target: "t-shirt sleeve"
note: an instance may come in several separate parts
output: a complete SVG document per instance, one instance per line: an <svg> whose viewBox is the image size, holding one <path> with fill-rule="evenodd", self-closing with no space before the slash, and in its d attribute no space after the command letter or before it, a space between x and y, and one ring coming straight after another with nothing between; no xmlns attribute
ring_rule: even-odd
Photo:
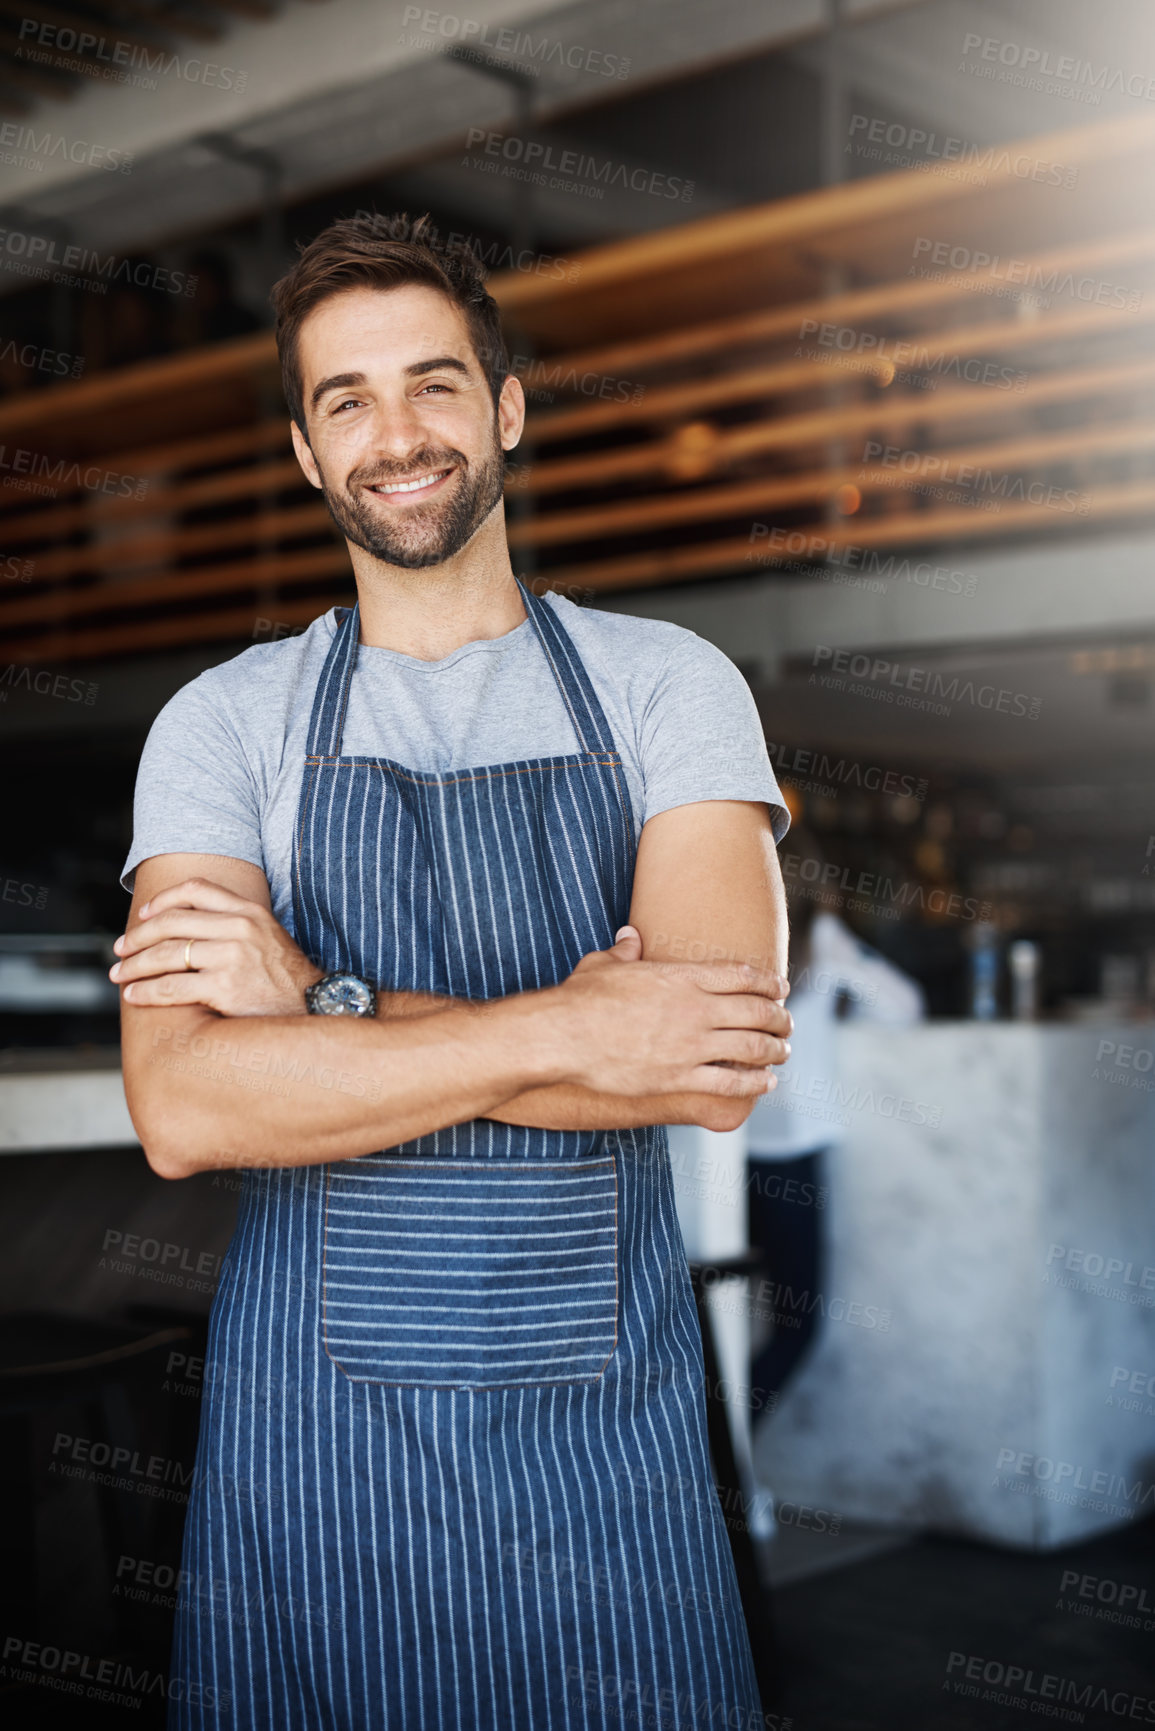
<svg viewBox="0 0 1155 1731"><path fill-rule="evenodd" d="M677 806L709 800L763 801L768 805L776 844L785 834L791 821L770 763L761 721L749 687L729 657L706 640L687 630L667 656L642 716L640 746L644 785L644 814L646 819Z"/></svg>
<svg viewBox="0 0 1155 1731"><path fill-rule="evenodd" d="M260 828L258 791L233 718L210 677L203 675L178 691L156 718L145 743L135 784L133 841L119 880L131 894L136 866L144 859L167 853L221 854L264 867Z"/></svg>

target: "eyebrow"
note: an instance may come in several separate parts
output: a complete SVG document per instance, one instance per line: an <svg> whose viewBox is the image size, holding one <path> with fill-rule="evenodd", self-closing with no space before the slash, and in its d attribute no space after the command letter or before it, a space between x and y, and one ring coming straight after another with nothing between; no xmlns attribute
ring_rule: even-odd
<svg viewBox="0 0 1155 1731"><path fill-rule="evenodd" d="M437 370L453 370L468 378L470 374L470 368L456 356L443 356L413 363L403 369L405 377L418 377ZM363 372L356 371L333 375L319 382L310 396L310 407L315 409L324 395L331 390L361 387L365 385L366 377Z"/></svg>

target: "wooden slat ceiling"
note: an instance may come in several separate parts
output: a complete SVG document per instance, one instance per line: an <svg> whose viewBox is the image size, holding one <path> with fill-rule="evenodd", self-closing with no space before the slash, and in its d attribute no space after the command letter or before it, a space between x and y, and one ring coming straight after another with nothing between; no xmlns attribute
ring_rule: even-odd
<svg viewBox="0 0 1155 1731"><path fill-rule="evenodd" d="M810 540L833 540L879 554L1062 536L1155 518L1155 219L1149 194L1155 119L1143 116L1021 143L1009 158L1062 166L1074 185L1055 187L991 167L985 187L909 171L689 224L584 254L575 283L520 272L492 280L523 367L532 412L508 489L511 547L519 573L590 591L751 574L795 561ZM0 403L1 632L12 658L60 663L251 639L257 616L303 624L352 590L347 553L292 458L270 335L262 333L85 381L67 382ZM40 472L60 462L134 478L127 494ZM908 270L943 242L949 262L923 276ZM975 266L976 248L999 262Z"/></svg>

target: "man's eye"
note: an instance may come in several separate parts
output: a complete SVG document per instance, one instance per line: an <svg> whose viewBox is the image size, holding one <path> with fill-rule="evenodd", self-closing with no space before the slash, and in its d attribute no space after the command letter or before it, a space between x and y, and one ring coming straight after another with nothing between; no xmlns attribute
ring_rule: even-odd
<svg viewBox="0 0 1155 1731"><path fill-rule="evenodd" d="M338 414L341 410L350 405L357 406L359 399L346 399L335 406L333 413Z"/></svg>
<svg viewBox="0 0 1155 1731"><path fill-rule="evenodd" d="M426 390L451 391L453 388L443 383L435 382L431 382L422 389Z"/></svg>

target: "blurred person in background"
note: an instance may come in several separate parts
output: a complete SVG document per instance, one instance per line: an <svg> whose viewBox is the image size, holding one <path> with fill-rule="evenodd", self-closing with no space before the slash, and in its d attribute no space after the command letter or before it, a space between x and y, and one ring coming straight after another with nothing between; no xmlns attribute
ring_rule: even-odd
<svg viewBox="0 0 1155 1731"><path fill-rule="evenodd" d="M790 828L791 851L803 862L815 860L817 871L785 878L791 926L790 1009L793 1017L792 1056L779 1075L777 1091L760 1098L747 1122L748 1243L761 1262L753 1309L770 1320L770 1336L752 1352L750 1385L765 1395L759 1409L764 1420L775 1410L784 1388L814 1344L822 1311L814 1302L825 1276L824 1216L829 1151L841 1138L843 1127L834 1094L837 1073L834 1021L855 1017L903 1027L925 1017L923 989L855 935L838 914L822 906L820 882L825 858L814 834L796 822ZM774 1531L773 1502L766 1486L760 1486L751 1524L761 1537Z"/></svg>

